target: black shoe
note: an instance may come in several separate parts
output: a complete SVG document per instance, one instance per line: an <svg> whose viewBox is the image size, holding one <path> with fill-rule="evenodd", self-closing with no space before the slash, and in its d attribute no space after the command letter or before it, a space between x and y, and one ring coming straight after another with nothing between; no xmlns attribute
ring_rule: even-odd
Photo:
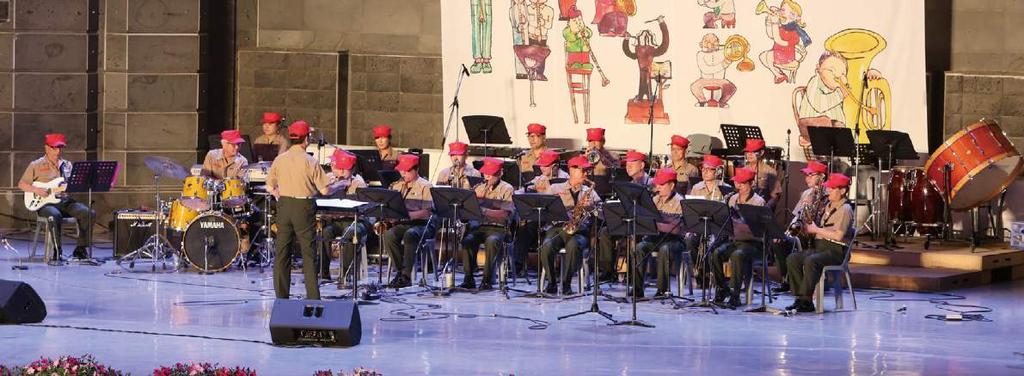
<svg viewBox="0 0 1024 376"><path fill-rule="evenodd" d="M527 274L527 270L526 266L522 264L516 263L515 265L516 277L523 278L525 278Z"/></svg>
<svg viewBox="0 0 1024 376"><path fill-rule="evenodd" d="M489 291L494 289L491 283L481 283L480 288L479 286L479 291Z"/></svg>
<svg viewBox="0 0 1024 376"><path fill-rule="evenodd" d="M657 290L654 296L654 298L665 298L669 296L670 295L666 290L662 290L660 289L658 290Z"/></svg>
<svg viewBox="0 0 1024 376"><path fill-rule="evenodd" d="M88 252L87 247L81 246L77 246L73 252L72 257L74 259L87 259L88 257Z"/></svg>
<svg viewBox="0 0 1024 376"><path fill-rule="evenodd" d="M734 309L742 305L741 303L740 296L737 294L732 294L734 295L730 295L728 302L726 303L728 307Z"/></svg>
<svg viewBox="0 0 1024 376"><path fill-rule="evenodd" d="M397 289L411 286L411 279L403 275L397 275L388 285L387 287Z"/></svg>
<svg viewBox="0 0 1024 376"><path fill-rule="evenodd" d="M554 283L548 283L548 284L544 290L545 294L556 294L557 292L557 285Z"/></svg>
<svg viewBox="0 0 1024 376"><path fill-rule="evenodd" d="M616 277L615 273L609 272L601 272L599 276L599 282L601 283L610 282L614 282L616 281Z"/></svg>
<svg viewBox="0 0 1024 376"><path fill-rule="evenodd" d="M795 310L800 306L801 302L801 300L795 300L791 305L787 306L784 308L786 311L790 311Z"/></svg>
<svg viewBox="0 0 1024 376"><path fill-rule="evenodd" d="M575 293L574 292L571 287L571 284L563 284L562 287L562 295L572 295Z"/></svg>
<svg viewBox="0 0 1024 376"><path fill-rule="evenodd" d="M796 307L796 311L800 313L806 313L815 312L816 310L814 305L812 301L806 300L802 300L800 305Z"/></svg>
<svg viewBox="0 0 1024 376"><path fill-rule="evenodd" d="M789 292L791 289L789 284L787 283L782 283L779 287L773 288L772 291L774 293L780 293Z"/></svg>
<svg viewBox="0 0 1024 376"><path fill-rule="evenodd" d="M730 295L728 291L723 289L716 289L714 300L714 303L723 303L728 295Z"/></svg>
<svg viewBox="0 0 1024 376"><path fill-rule="evenodd" d="M463 282L458 286L459 288L468 289L475 289L476 287L475 281L473 277L471 276L470 276L465 278Z"/></svg>

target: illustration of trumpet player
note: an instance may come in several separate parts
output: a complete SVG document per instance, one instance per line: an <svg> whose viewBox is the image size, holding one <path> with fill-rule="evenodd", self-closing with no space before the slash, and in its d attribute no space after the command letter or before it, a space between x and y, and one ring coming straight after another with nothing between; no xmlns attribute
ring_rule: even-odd
<svg viewBox="0 0 1024 376"><path fill-rule="evenodd" d="M774 76L774 83L779 84L786 82L791 83L795 82L795 75L800 65L807 54L807 48L811 43L811 39L805 29L806 25L802 20L802 7L794 0L783 0L778 7L768 7L764 0L757 4L755 14L766 14L765 23L765 30L767 35L774 43L772 49L764 51L759 56L762 63Z"/></svg>
<svg viewBox="0 0 1024 376"><path fill-rule="evenodd" d="M474 61L470 68L470 72L474 74L481 73L491 73L492 69L491 62L492 28L493 17L492 16L492 0L470 0L471 10L472 34L472 49Z"/></svg>
<svg viewBox="0 0 1024 376"><path fill-rule="evenodd" d="M590 40L593 34L591 30L582 19L582 12L573 5L568 12L570 18L562 33L565 42L567 83L569 92L574 123L579 123L577 111L577 94L581 95L584 109L584 124L590 124L590 80L593 69L596 67L602 80L601 87L607 86L610 82L604 73L590 45Z"/></svg>
<svg viewBox="0 0 1024 376"><path fill-rule="evenodd" d="M697 4L702 7L710 9L703 14L704 29L717 29L720 22L722 28L735 28L736 24L736 10L734 0L697 0Z"/></svg>
<svg viewBox="0 0 1024 376"><path fill-rule="evenodd" d="M729 101L738 89L735 84L726 78L726 71L729 66L738 61L737 69L741 71L748 71L753 70L753 63L745 56L750 47L746 39L739 35L730 36L724 45L720 43L719 39L715 34L707 33L700 42L700 49L696 54L696 62L701 76L690 85L691 92L697 100L696 107L716 107L727 108ZM717 99L714 98L716 90L719 94ZM709 96L705 96L705 91L709 92Z"/></svg>

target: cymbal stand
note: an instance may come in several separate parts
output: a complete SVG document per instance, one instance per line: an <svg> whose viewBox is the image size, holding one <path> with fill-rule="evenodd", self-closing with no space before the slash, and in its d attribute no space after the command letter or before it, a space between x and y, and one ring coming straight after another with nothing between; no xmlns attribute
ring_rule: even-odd
<svg viewBox="0 0 1024 376"><path fill-rule="evenodd" d="M151 272L156 272L156 265L159 259L163 271L167 271L167 251L171 260L173 270L177 270L179 265L177 254L173 249L167 240L161 233L161 224L164 219L164 207L163 202L160 196L160 174L154 174L154 182L156 189L155 197L156 205L156 218L154 226L154 234L148 238L144 245L138 249L118 259L116 263L120 265L127 260L128 268L134 270L136 261L147 261L151 263ZM148 257L150 260L143 260Z"/></svg>

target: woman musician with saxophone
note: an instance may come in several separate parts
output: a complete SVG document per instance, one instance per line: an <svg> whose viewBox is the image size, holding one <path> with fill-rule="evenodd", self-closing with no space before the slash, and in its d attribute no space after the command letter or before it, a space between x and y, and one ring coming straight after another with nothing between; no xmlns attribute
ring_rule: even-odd
<svg viewBox="0 0 1024 376"><path fill-rule="evenodd" d="M479 289L483 291L493 289L494 264L497 258L505 244L505 239L509 235L508 226L508 221L513 210L512 201L513 185L501 180L503 160L493 158L485 158L480 171L484 177L484 181L473 188L480 205L483 216L483 222L468 224L469 228L462 241L462 261L465 272L465 276L460 288L472 289L476 287L474 276L477 266L477 252L480 245L484 243L486 256L481 284Z"/></svg>
<svg viewBox="0 0 1024 376"><path fill-rule="evenodd" d="M356 246L352 240L353 236L352 231L356 231L355 235L358 239L358 244L365 244L369 224L361 219L359 223L354 223L354 217L343 216L330 219L323 227L322 234L324 240L320 255L320 275L325 279L330 280L330 265L332 244L337 240L340 244L341 272L338 279L339 284L344 283L344 277L356 255ZM354 196L359 188L367 187L367 184L360 175L353 174L352 170L358 158L354 155L338 148L332 155L332 171L327 174L329 184L327 197L337 198Z"/></svg>
<svg viewBox="0 0 1024 376"><path fill-rule="evenodd" d="M817 220L823 198L821 185L828 170L827 166L820 162L811 160L806 167L800 170L804 175L807 189L802 192L798 201L792 212L794 217L790 224L787 232L788 238L776 239L773 243L772 250L783 281L780 287L775 288L772 292L790 292L790 285L786 279L787 275L786 260L796 246L798 241L803 243L807 235L806 230L807 223ZM804 248L809 244L804 243Z"/></svg>
<svg viewBox="0 0 1024 376"><path fill-rule="evenodd" d="M571 294L571 280L576 271L581 265L582 251L588 242L594 212L598 210L601 204L600 197L594 190L592 186L585 185L586 179L586 171L593 167L585 156L575 156L568 161L569 171L569 178L567 182L552 185L551 192L559 196L570 214L569 221L555 225L547 231L544 241L539 250L541 267L547 272L547 286L544 292L552 294L557 292L558 275L555 271L554 265L556 256L563 247L566 251L563 268L567 271L561 281L563 294Z"/></svg>
<svg viewBox="0 0 1024 376"><path fill-rule="evenodd" d="M825 266L842 264L845 254L855 232L852 207L847 199L851 179L843 174L832 173L823 185L827 190L828 202L821 215L821 226L811 223L806 225L806 231L815 237L812 249L792 254L787 257L788 279L796 298L795 302L785 309L800 312L814 312L815 307L812 301L812 294Z"/></svg>
<svg viewBox="0 0 1024 376"><path fill-rule="evenodd" d="M439 172L435 181L435 185L450 186L456 188L468 189L472 188L469 177L479 178L482 175L472 165L467 163L467 153L468 145L462 142L457 141L449 144L449 154L452 165L443 169Z"/></svg>

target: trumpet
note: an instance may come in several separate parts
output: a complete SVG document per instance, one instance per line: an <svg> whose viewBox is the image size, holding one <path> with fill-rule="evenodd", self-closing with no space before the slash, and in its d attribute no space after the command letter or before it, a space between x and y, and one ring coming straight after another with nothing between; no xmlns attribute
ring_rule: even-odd
<svg viewBox="0 0 1024 376"><path fill-rule="evenodd" d="M761 0L755 7L755 15L770 14L770 15L779 16L778 8L774 7L770 7L767 5L765 0Z"/></svg>

